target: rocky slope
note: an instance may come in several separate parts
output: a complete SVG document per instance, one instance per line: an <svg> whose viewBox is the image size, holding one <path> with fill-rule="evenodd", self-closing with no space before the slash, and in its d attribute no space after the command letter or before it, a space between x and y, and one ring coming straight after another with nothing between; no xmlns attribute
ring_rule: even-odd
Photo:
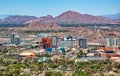
<svg viewBox="0 0 120 76"><path fill-rule="evenodd" d="M26 28L33 29L55 29L56 30L60 28L60 26L56 25L58 24L54 22L46 23L42 23L38 21L33 21L35 22L31 22Z"/></svg>

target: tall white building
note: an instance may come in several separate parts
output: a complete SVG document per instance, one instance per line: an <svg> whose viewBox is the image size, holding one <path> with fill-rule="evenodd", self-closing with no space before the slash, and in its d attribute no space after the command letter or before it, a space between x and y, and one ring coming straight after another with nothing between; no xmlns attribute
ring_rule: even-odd
<svg viewBox="0 0 120 76"><path fill-rule="evenodd" d="M53 48L57 48L57 38L58 37L54 36L52 38L52 44Z"/></svg>
<svg viewBox="0 0 120 76"><path fill-rule="evenodd" d="M107 38L107 46L118 47L117 38Z"/></svg>

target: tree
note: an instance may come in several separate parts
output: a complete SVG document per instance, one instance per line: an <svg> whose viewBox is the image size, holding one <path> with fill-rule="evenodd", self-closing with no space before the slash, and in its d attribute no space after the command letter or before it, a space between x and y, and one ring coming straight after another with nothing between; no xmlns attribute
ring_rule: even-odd
<svg viewBox="0 0 120 76"><path fill-rule="evenodd" d="M78 58L82 57L84 54L82 50L81 49L77 55Z"/></svg>
<svg viewBox="0 0 120 76"><path fill-rule="evenodd" d="M76 72L72 75L75 76L87 76L85 72L80 70L79 70L75 71Z"/></svg>

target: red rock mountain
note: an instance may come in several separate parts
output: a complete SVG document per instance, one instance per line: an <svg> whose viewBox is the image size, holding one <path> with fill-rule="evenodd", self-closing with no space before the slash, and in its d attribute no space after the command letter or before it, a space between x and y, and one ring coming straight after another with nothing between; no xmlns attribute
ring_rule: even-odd
<svg viewBox="0 0 120 76"><path fill-rule="evenodd" d="M53 23L52 19L53 21L53 17L50 15L46 15L48 16L43 16L38 18L29 20L24 23L29 23L39 21L43 23L48 23L52 21Z"/></svg>
<svg viewBox="0 0 120 76"><path fill-rule="evenodd" d="M33 21L35 22L31 22L27 27L27 28L34 29L59 29L61 27L57 25L58 24L54 22L48 23L42 23L38 21Z"/></svg>
<svg viewBox="0 0 120 76"><path fill-rule="evenodd" d="M63 22L61 23L90 23L91 24L96 23L101 24L101 23L105 24L110 23L108 24L112 24L116 23L112 20L108 18L100 16L94 16L87 14L81 14L77 12L72 11L69 11L65 12L62 14L54 18L54 21L59 23Z"/></svg>
<svg viewBox="0 0 120 76"><path fill-rule="evenodd" d="M31 23L26 27L30 28L45 29L59 29L60 27L56 24L59 23L78 23L82 24L80 23L85 24L95 24L93 23L100 24L113 24L117 23L117 22L111 19L100 16L94 16L86 14L81 14L77 12L72 11L69 11L65 12L62 14L58 16L53 18L51 15L45 16L35 19L28 21L27 22L27 23Z"/></svg>
<svg viewBox="0 0 120 76"><path fill-rule="evenodd" d="M52 20L54 18L50 15L46 15L48 16L44 16L39 18L40 20L46 22L44 21Z"/></svg>

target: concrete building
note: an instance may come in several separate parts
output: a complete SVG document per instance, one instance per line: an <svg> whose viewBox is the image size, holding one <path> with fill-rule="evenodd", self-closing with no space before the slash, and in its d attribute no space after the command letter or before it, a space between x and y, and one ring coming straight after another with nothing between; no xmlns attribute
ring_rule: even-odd
<svg viewBox="0 0 120 76"><path fill-rule="evenodd" d="M57 38L58 37L54 36L52 38L52 44L53 48L57 48Z"/></svg>
<svg viewBox="0 0 120 76"><path fill-rule="evenodd" d="M87 42L87 47L99 48L100 47L105 47L105 45L98 42Z"/></svg>
<svg viewBox="0 0 120 76"><path fill-rule="evenodd" d="M87 40L84 38L80 38L78 39L79 47L82 48L86 48L87 46L87 42L86 44Z"/></svg>
<svg viewBox="0 0 120 76"><path fill-rule="evenodd" d="M15 33L11 33L10 37L11 43L12 44L14 44L19 45L21 42L21 40L19 36L17 35L16 37Z"/></svg>
<svg viewBox="0 0 120 76"><path fill-rule="evenodd" d="M75 40L64 40L66 41L62 41L58 42L58 47L67 48L67 47L74 48L75 46Z"/></svg>
<svg viewBox="0 0 120 76"><path fill-rule="evenodd" d="M117 38L107 38L107 46L118 47Z"/></svg>

